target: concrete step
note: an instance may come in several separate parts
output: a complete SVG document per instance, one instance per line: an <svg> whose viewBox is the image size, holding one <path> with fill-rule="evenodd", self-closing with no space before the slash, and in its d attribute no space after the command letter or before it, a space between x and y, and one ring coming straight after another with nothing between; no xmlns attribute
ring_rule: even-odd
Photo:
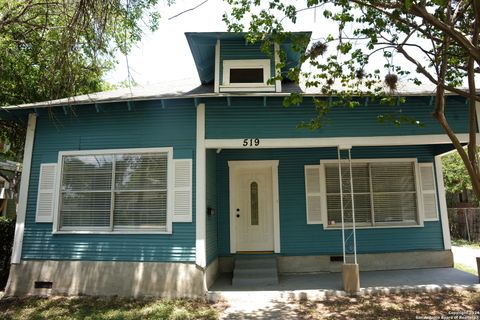
<svg viewBox="0 0 480 320"><path fill-rule="evenodd" d="M272 256L264 257L247 257L236 257L235 259L233 276L231 285L244 287L248 286L273 285L278 284L278 272L276 260L276 257Z"/></svg>
<svg viewBox="0 0 480 320"><path fill-rule="evenodd" d="M232 284L233 286L244 287L251 287L262 286L277 285L278 283L278 276L258 277L251 278L250 276L246 277L241 276L243 277L234 277L232 280Z"/></svg>
<svg viewBox="0 0 480 320"><path fill-rule="evenodd" d="M249 276L253 277L260 276L267 276L278 273L277 268L235 268L233 276Z"/></svg>
<svg viewBox="0 0 480 320"><path fill-rule="evenodd" d="M250 259L246 258L241 258L239 259L235 259L235 267L244 268L276 268L276 259L274 258L268 258L270 259L262 258L254 258Z"/></svg>

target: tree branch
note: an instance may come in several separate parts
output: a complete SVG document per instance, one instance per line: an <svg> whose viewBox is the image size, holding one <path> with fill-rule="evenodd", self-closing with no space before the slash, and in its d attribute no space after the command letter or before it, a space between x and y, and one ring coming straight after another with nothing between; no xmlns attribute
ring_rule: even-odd
<svg viewBox="0 0 480 320"><path fill-rule="evenodd" d="M467 69L468 74L469 98L469 134L468 155L471 163L476 174L477 180L479 176L479 167L476 142L477 127L476 114L476 97L475 72L475 62L473 57L469 55ZM480 20L479 14L480 10L479 6L478 1L474 1L473 6L475 14L475 19L474 23L472 41L474 44L478 44L480 27Z"/></svg>
<svg viewBox="0 0 480 320"><path fill-rule="evenodd" d="M425 76L429 80L438 87L439 86L453 93L455 93L461 96L468 98L471 97L469 93L460 89L447 85L446 85L433 77L420 63L411 56L400 46L396 48L398 52L402 53L403 56L417 67L417 72L419 72ZM480 102L480 97L475 97L475 100Z"/></svg>

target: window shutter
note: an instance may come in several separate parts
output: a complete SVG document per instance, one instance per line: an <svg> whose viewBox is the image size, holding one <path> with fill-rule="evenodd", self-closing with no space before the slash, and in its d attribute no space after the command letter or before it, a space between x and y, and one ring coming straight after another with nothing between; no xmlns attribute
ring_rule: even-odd
<svg viewBox="0 0 480 320"><path fill-rule="evenodd" d="M49 223L53 222L53 215L55 190L56 168L56 164L41 164L40 169L39 183L37 199L36 220L34 220L38 223Z"/></svg>
<svg viewBox="0 0 480 320"><path fill-rule="evenodd" d="M421 185L423 201L424 212L424 216L425 220L438 220L436 192L435 183L435 179L434 172L433 163L421 163L419 165L421 180Z"/></svg>
<svg viewBox="0 0 480 320"><path fill-rule="evenodd" d="M173 218L173 222L192 222L192 159L180 159L178 160L174 160L174 182L173 195L174 201Z"/></svg>
<svg viewBox="0 0 480 320"><path fill-rule="evenodd" d="M320 177L320 165L305 165L305 189L306 197L307 219L307 224L322 224L321 207Z"/></svg>

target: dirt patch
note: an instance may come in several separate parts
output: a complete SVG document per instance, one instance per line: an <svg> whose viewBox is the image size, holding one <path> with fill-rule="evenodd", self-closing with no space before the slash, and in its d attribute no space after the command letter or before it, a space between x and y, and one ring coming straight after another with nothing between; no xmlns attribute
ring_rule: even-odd
<svg viewBox="0 0 480 320"><path fill-rule="evenodd" d="M463 319L480 320L480 314L475 313L480 311L480 293L476 292L460 291L461 292L403 294L383 296L345 297L338 297L327 300L315 302L303 302L299 304L297 309L299 318L304 319Z"/></svg>

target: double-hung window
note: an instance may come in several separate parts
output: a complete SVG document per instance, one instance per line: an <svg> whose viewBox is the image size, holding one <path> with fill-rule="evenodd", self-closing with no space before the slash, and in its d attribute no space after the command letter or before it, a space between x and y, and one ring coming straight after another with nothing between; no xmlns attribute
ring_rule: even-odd
<svg viewBox="0 0 480 320"><path fill-rule="evenodd" d="M169 180L169 169L172 153L169 147L159 149L143 151L138 149L85 153L80 152L60 153L60 186L58 204L57 231L103 231L107 232L144 231L169 232L169 196L171 192Z"/></svg>
<svg viewBox="0 0 480 320"><path fill-rule="evenodd" d="M351 178L349 164L345 162L341 163L342 179L340 179L338 161L328 161L323 164L324 170L324 197L328 227L340 226L342 209L341 192L342 187L344 220L348 224L352 224L352 213L354 207L356 225L363 226L413 225L419 224L419 186L417 182L416 161L411 160L377 161L360 160L352 162ZM351 184L353 180L353 203Z"/></svg>

